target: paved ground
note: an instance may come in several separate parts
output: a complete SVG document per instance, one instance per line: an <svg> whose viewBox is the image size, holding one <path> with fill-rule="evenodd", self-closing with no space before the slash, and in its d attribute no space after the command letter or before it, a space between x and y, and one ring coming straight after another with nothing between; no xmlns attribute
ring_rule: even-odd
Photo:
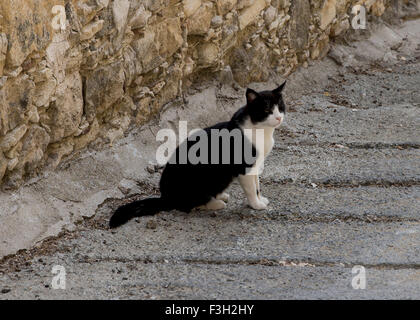
<svg viewBox="0 0 420 320"><path fill-rule="evenodd" d="M55 299L81 298L110 299L219 298L264 299L327 298L331 299L400 298L420 299L420 54L419 21L414 21L392 33L388 30L378 36L383 41L392 38L388 55L367 42L352 49L336 46L331 55L341 66L328 59L291 77L288 102L290 109L285 126L276 133L276 146L267 162L262 181L262 191L271 201L268 211L258 212L245 207L240 186L236 182L230 187L231 200L226 210L216 212L168 213L138 219L112 232L105 227L113 208L128 200L108 199L96 210L96 215L78 225L77 229L0 262L0 299L25 298ZM67 285L65 290L51 289L53 265L65 266ZM356 290L352 288L352 268L356 265L364 266L366 271L366 289ZM159 175L158 171L138 183L143 196L155 192ZM224 94L223 88L218 94L218 103L239 99L243 92ZM309 86L301 97L293 87L294 83L305 83ZM317 69L324 71L324 82L313 76ZM372 50L378 50L376 59Z"/></svg>

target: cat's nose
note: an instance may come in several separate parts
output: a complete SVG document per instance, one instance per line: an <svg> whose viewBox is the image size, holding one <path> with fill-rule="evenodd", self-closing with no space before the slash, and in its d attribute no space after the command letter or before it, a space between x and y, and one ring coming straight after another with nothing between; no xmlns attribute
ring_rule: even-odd
<svg viewBox="0 0 420 320"><path fill-rule="evenodd" d="M276 117L276 121L277 119L280 123L282 121L282 117Z"/></svg>

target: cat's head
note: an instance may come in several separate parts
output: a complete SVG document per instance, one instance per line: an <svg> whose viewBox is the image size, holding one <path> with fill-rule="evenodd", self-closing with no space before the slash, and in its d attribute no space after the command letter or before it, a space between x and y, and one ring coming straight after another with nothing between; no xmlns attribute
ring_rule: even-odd
<svg viewBox="0 0 420 320"><path fill-rule="evenodd" d="M264 127L272 127L276 128L281 125L284 119L286 111L286 108L282 98L282 91L286 83L285 82L277 88L271 91L267 91L257 92L248 88L246 92L247 105L246 106L247 112L253 125L263 128Z"/></svg>

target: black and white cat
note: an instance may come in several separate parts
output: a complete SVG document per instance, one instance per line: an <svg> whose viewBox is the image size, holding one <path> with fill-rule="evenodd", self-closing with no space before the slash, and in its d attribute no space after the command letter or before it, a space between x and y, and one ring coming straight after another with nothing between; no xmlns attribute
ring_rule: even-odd
<svg viewBox="0 0 420 320"><path fill-rule="evenodd" d="M236 112L230 121L217 124L203 130L207 135L208 146L207 155L209 160L216 155L220 161L215 164L211 161L192 164L188 158L185 164L180 164L180 150L188 151L197 143L197 139L190 137L183 142L187 144L185 148L178 147L166 165L162 173L160 184L161 196L143 199L119 207L110 220L110 227L115 228L135 217L153 215L161 211L166 211L175 209L186 212L198 207L203 207L213 211L225 208L229 197L224 191L234 179L238 178L248 200L250 207L257 210L262 210L267 208L269 200L261 195L259 181L259 175L263 168L264 160L273 148L274 142L273 132L283 122L286 110L282 97L284 83L273 91L258 92L247 88L246 95L247 104ZM211 147L220 142L211 133L213 129L231 132L240 132L240 138L243 146L242 150L252 149L253 161L246 161L245 154L241 154L241 161L234 161L234 152L238 142L231 139L223 141L228 144L229 161L222 161L222 152L215 152ZM259 137L265 141L258 141L258 136L254 131L264 132ZM220 144L218 151L223 150Z"/></svg>

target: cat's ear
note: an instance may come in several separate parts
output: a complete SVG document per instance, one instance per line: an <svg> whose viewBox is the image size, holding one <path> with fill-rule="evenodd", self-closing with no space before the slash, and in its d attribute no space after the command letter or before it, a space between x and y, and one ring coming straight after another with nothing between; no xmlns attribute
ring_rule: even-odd
<svg viewBox="0 0 420 320"><path fill-rule="evenodd" d="M286 80L284 83L279 86L279 87L272 91L273 94L279 96L280 96L280 95L283 90L286 83Z"/></svg>
<svg viewBox="0 0 420 320"><path fill-rule="evenodd" d="M248 88L246 92L247 105L248 104L249 104L253 102L259 95L257 92L249 88Z"/></svg>

